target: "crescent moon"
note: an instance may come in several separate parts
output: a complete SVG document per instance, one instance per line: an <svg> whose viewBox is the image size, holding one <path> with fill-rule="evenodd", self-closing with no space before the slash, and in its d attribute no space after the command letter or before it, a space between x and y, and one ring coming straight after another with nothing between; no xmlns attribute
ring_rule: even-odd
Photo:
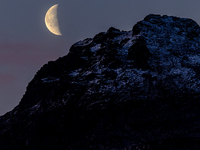
<svg viewBox="0 0 200 150"><path fill-rule="evenodd" d="M45 22L46 26L50 32L51 32L56 35L62 35L59 28L57 13L58 4L55 5L50 8L49 9L46 14L45 17Z"/></svg>

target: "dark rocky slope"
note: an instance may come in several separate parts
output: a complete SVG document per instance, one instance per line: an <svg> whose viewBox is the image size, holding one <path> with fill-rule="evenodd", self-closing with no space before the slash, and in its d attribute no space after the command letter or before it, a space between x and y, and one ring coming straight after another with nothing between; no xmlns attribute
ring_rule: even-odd
<svg viewBox="0 0 200 150"><path fill-rule="evenodd" d="M74 44L70 49L69 54L45 65L37 72L34 78L29 84L26 92L19 104L11 111L0 117L0 150L9 150L13 149L18 150L27 149L31 150L42 149L63 149L96 149L159 149L200 149L200 35L200 28L197 23L190 19L167 16L153 15L148 15L141 21L136 24L131 31L121 31L112 27L106 32L99 33L93 38L89 38Z"/></svg>

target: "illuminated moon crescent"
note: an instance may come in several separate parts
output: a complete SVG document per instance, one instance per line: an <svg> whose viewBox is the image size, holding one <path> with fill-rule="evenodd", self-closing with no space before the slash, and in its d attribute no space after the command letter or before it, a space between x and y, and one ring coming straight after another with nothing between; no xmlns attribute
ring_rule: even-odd
<svg viewBox="0 0 200 150"><path fill-rule="evenodd" d="M56 35L62 35L60 31L57 17L57 12L58 4L57 4L53 6L47 11L47 12L45 16L45 23L50 32L51 32Z"/></svg>

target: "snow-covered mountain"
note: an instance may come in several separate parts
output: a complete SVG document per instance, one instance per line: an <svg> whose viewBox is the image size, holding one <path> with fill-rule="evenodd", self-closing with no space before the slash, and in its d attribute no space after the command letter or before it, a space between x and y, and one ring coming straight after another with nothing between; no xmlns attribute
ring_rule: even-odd
<svg viewBox="0 0 200 150"><path fill-rule="evenodd" d="M132 31L121 31L112 27L106 32L102 32L90 38L78 42L71 46L70 51L67 55L53 62L49 62L40 69L28 86L25 94L18 105L11 111L0 117L0 150L7 150L13 149L17 150L28 149L32 150L39 149L106 149L171 149L175 148L188 149L200 148L200 56L200 27L196 22L190 19L168 16L163 16L150 14L141 21L134 25Z"/></svg>

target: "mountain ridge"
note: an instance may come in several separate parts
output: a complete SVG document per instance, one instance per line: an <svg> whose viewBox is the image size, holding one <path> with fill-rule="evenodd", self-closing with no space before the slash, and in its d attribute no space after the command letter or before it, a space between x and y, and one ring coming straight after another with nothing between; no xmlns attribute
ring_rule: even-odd
<svg viewBox="0 0 200 150"><path fill-rule="evenodd" d="M200 147L199 143L199 127L200 87L200 80L199 76L200 72L200 28L196 22L190 19L181 18L177 17L156 15L150 14L136 24L131 31L121 31L113 27L90 38L78 42L72 45L67 55L45 65L38 71L32 81L30 82L24 95L18 106L0 118L0 149L4 150L9 149L102 149L132 149L136 148L147 149L158 149L162 148L171 149L182 146L183 137L187 137L188 144L184 142L186 147L192 143L193 147Z"/></svg>

